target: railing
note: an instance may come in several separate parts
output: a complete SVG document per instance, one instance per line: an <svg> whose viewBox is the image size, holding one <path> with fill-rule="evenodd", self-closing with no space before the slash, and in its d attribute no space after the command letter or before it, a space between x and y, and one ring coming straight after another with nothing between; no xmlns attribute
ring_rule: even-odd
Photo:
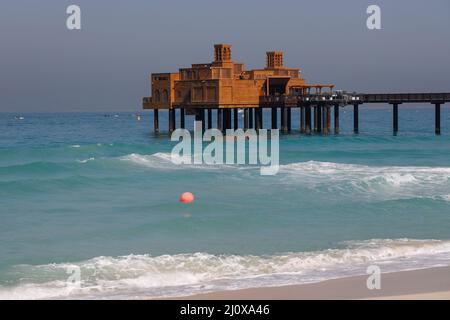
<svg viewBox="0 0 450 320"><path fill-rule="evenodd" d="M398 94L360 94L359 96L362 101L368 103L382 103L403 102L407 103L408 102L416 103L425 102L450 102L450 93L400 93Z"/></svg>
<svg viewBox="0 0 450 320"><path fill-rule="evenodd" d="M349 93L342 91L337 92L318 94L298 94L282 95L262 96L260 99L261 105L278 105L282 104L289 105L294 105L300 103L305 105L309 104L326 105L339 105L343 106L347 105L367 103L441 103L450 102L450 93L405 93L383 94L367 94Z"/></svg>
<svg viewBox="0 0 450 320"><path fill-rule="evenodd" d="M264 96L260 97L260 103L264 105L265 104L297 104L298 102L299 96L295 95L272 95L268 96Z"/></svg>

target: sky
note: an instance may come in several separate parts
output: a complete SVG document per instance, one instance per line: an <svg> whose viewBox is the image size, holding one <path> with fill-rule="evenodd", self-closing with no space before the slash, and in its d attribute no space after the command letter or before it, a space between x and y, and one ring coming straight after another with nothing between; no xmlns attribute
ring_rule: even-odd
<svg viewBox="0 0 450 320"><path fill-rule="evenodd" d="M450 0L370 0L294 0L240 0L217 1L213 0L140 0L128 1L106 0L40 0L2 0L0 6L0 112L136 111L141 109L142 96L150 96L149 75L153 72L174 72L193 63L204 63L213 61L213 43L229 43L233 45L233 61L244 62L247 69L265 67L265 51L280 50L285 52L285 66L301 68L303 76L311 83L335 83L337 89L361 92L450 92ZM81 7L81 30L68 30L66 26L66 8L73 3ZM369 30L366 25L368 6L374 4L381 7L381 30Z"/></svg>

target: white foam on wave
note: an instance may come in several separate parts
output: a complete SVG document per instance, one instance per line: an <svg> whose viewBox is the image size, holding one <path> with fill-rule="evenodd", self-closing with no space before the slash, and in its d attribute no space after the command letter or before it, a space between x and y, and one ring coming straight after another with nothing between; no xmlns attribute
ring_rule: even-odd
<svg viewBox="0 0 450 320"><path fill-rule="evenodd" d="M132 163L150 168L157 169L174 170L193 169L197 169L218 170L226 168L237 168L237 166L221 164L193 164L193 157L181 156L169 153L164 153L160 152L153 154L149 155L145 155L133 153L119 158L121 159L119 160L132 162Z"/></svg>
<svg viewBox="0 0 450 320"><path fill-rule="evenodd" d="M398 240L371 240L359 242L347 242L343 248L312 252L289 253L276 255L259 256L249 255L216 255L201 253L154 256L146 255L131 255L119 257L99 257L86 261L73 264L55 264L36 266L16 266L13 272L28 280L10 288L0 287L0 299L92 298L137 298L194 294L201 292L252 287L307 283L353 275L364 274L368 265L378 264L384 272L389 272L450 265L450 241L397 239ZM82 288L68 288L65 281L67 277L66 270L75 266L81 269Z"/></svg>
<svg viewBox="0 0 450 320"><path fill-rule="evenodd" d="M406 197L404 198L423 196L431 198L441 194L447 194L450 187L450 168L446 167L425 167L403 166L372 166L352 164L346 164L327 162L309 161L282 165L279 171L289 177L286 181L290 183L294 182L306 184L313 188L319 185L325 186L325 191L336 190L344 192L364 194L390 196L393 198Z"/></svg>
<svg viewBox="0 0 450 320"><path fill-rule="evenodd" d="M450 189L450 167L385 166L374 166L328 162L312 161L307 161L280 165L280 169L277 175L278 180L272 180L273 183L296 185L325 192L336 192L342 194L356 195L369 198L382 198L383 200L409 198L424 198L444 200ZM220 164L216 165L200 164L191 164L191 157L182 157L175 155L177 162L188 162L188 164L177 164L172 161L172 155L168 153L157 153L149 155L143 155L134 153L119 158L123 161L128 161L138 165L160 170L181 170L185 169L214 170L222 170L227 169L238 170L241 175L245 169L248 173L244 177L253 178L260 178L260 166L242 165L232 165Z"/></svg>
<svg viewBox="0 0 450 320"><path fill-rule="evenodd" d="M81 160L77 160L77 162L82 163L86 163L92 161L96 160L95 159L94 157L89 157L91 158Z"/></svg>

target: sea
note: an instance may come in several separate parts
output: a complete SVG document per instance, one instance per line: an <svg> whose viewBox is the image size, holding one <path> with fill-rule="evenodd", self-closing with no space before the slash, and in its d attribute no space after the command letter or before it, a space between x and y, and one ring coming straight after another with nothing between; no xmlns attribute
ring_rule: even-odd
<svg viewBox="0 0 450 320"><path fill-rule="evenodd" d="M214 291L308 283L357 275L367 275L368 267L376 265L383 273L450 265L450 110L444 105L442 112L442 136L434 135L434 109L432 105L400 105L399 134L392 134L392 109L388 106L360 106L360 134L353 134L353 108L341 108L341 134L307 136L299 134L299 109L292 110L292 133L279 136L280 166L277 175L263 176L258 165L176 165L171 160L172 143L167 133L167 113L160 112L160 134L153 134L153 116L152 112L88 113L0 113L0 299L140 299L183 296ZM180 203L179 198L184 191L195 194L194 203ZM264 128L270 125L270 114L264 112ZM191 115L185 119L191 129L193 119Z"/></svg>

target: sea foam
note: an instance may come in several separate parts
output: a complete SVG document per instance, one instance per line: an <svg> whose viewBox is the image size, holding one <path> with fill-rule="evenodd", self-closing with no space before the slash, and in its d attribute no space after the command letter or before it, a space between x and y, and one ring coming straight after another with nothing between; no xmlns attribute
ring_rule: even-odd
<svg viewBox="0 0 450 320"><path fill-rule="evenodd" d="M310 252L288 253L264 256L246 255L215 255L204 253L181 254L156 256L146 255L132 255L117 257L100 257L77 263L68 263L34 266L22 265L14 267L12 272L18 275L23 274L22 281L11 287L0 287L0 299L95 298L99 299L118 298L138 298L186 295L202 292L253 287L308 283L348 276L365 274L367 266L376 264L385 272L442 266L450 264L450 241L398 239L394 240L376 240L345 242L341 248ZM82 282L80 288L67 287L65 280L68 276L65 271L75 266L80 269Z"/></svg>

